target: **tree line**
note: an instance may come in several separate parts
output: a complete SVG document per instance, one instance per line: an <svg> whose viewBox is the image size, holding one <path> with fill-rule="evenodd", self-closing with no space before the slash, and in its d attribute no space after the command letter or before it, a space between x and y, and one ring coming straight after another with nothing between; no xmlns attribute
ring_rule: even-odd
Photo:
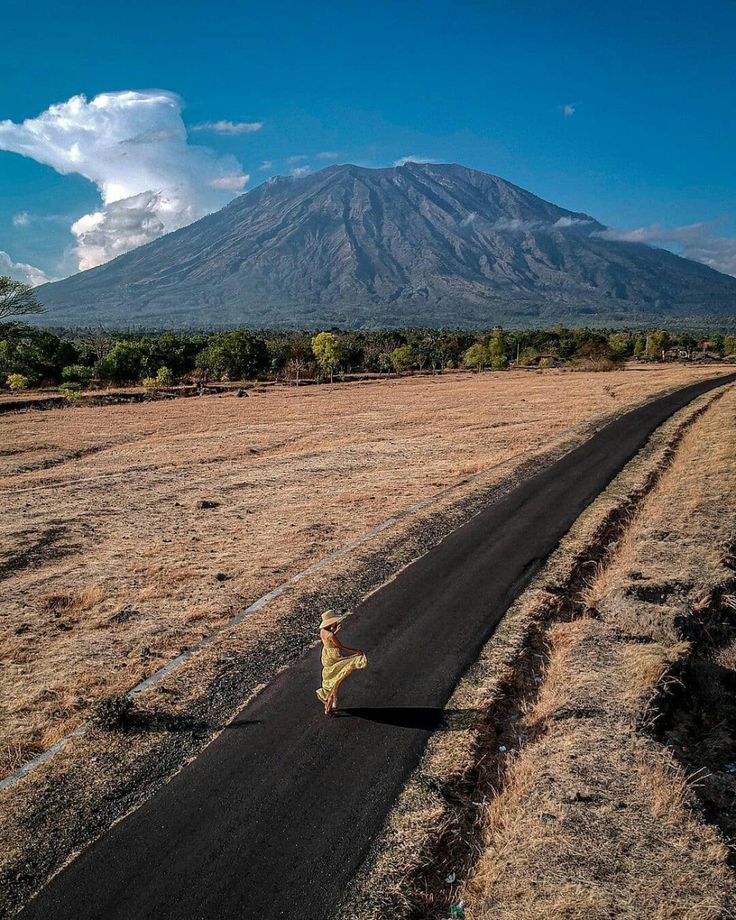
<svg viewBox="0 0 736 920"><path fill-rule="evenodd" d="M304 379L332 380L339 375L359 373L399 373L411 371L440 371L456 368L503 370L511 365L542 365L562 363L585 368L610 369L631 356L654 361L663 360L673 348L682 356L707 349L720 355L736 354L736 336L696 336L686 333L673 336L662 330L647 332L556 328L508 332L499 328L479 331L414 328L396 331L342 331L335 329L317 333L240 329L212 334L176 332L136 334L91 330L65 333L42 330L18 321L0 325L0 384L16 389L51 384L70 390L84 388L96 383L103 385L143 384L150 386L164 386L183 381L211 380L280 379L298 383Z"/></svg>
<svg viewBox="0 0 736 920"><path fill-rule="evenodd" d="M167 386L183 380L231 380L279 378L299 383L304 377L333 380L336 374L423 371L439 372L455 368L505 370L511 363L521 366L563 363L586 368L610 369L629 357L663 361L674 348L676 358L707 349L719 355L736 355L736 335L694 336L688 332L673 336L664 330L637 331L625 330L606 331L560 327L508 332L499 327L488 330L409 328L403 330L345 331L334 329L320 332L237 329L213 333L167 332L138 334L97 329L57 333L30 326L22 317L45 312L32 287L4 276L0 278L0 384L15 390L42 385L58 385L70 393L97 383L103 385L141 383L148 386Z"/></svg>

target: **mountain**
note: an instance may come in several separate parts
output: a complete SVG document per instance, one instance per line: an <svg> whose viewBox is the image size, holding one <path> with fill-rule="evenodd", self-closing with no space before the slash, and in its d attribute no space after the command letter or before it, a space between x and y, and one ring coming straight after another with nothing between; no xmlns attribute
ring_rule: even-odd
<svg viewBox="0 0 736 920"><path fill-rule="evenodd" d="M409 164L380 170L339 164L302 178L274 178L230 203L220 211L98 267L37 289L48 310L44 321L51 324L89 324L199 326L223 324L368 327L412 325L527 325L556 322L608 324L736 315L736 278L645 244L612 241L599 235L606 228L588 215L560 208L502 179L458 165Z"/></svg>

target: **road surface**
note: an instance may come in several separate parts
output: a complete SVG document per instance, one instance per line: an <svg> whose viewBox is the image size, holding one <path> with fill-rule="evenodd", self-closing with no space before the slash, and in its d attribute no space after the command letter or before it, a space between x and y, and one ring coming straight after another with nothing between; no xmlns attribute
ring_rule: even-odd
<svg viewBox="0 0 736 920"><path fill-rule="evenodd" d="M458 680L477 656L511 602L527 584L581 512L599 494L663 421L697 396L736 377L732 375L689 386L627 414L484 510L360 605L345 631L345 643L366 649L370 668L355 673L343 689L340 702L350 713L331 720L325 719L315 695L320 673L318 649L314 649L276 678L205 750L147 802L89 847L32 900L21 914L24 920L267 920L321 920L330 916L423 750Z"/></svg>

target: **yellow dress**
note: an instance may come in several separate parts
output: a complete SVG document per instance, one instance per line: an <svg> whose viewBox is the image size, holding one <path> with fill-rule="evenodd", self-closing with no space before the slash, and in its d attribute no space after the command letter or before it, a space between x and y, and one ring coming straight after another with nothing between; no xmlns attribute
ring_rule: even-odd
<svg viewBox="0 0 736 920"><path fill-rule="evenodd" d="M355 670L367 667L367 657L363 654L358 654L342 657L338 648L328 643L323 639L323 646L321 658L322 668L322 686L316 693L321 702L326 702L331 692L351 673Z"/></svg>

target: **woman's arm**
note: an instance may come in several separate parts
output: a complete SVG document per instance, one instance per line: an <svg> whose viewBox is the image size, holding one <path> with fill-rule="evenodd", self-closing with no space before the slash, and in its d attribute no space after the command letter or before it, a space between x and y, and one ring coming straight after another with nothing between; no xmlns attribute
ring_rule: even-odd
<svg viewBox="0 0 736 920"><path fill-rule="evenodd" d="M352 654L362 654L362 650L358 649L351 648L343 645L337 637L333 635L333 640L338 648L342 651Z"/></svg>

